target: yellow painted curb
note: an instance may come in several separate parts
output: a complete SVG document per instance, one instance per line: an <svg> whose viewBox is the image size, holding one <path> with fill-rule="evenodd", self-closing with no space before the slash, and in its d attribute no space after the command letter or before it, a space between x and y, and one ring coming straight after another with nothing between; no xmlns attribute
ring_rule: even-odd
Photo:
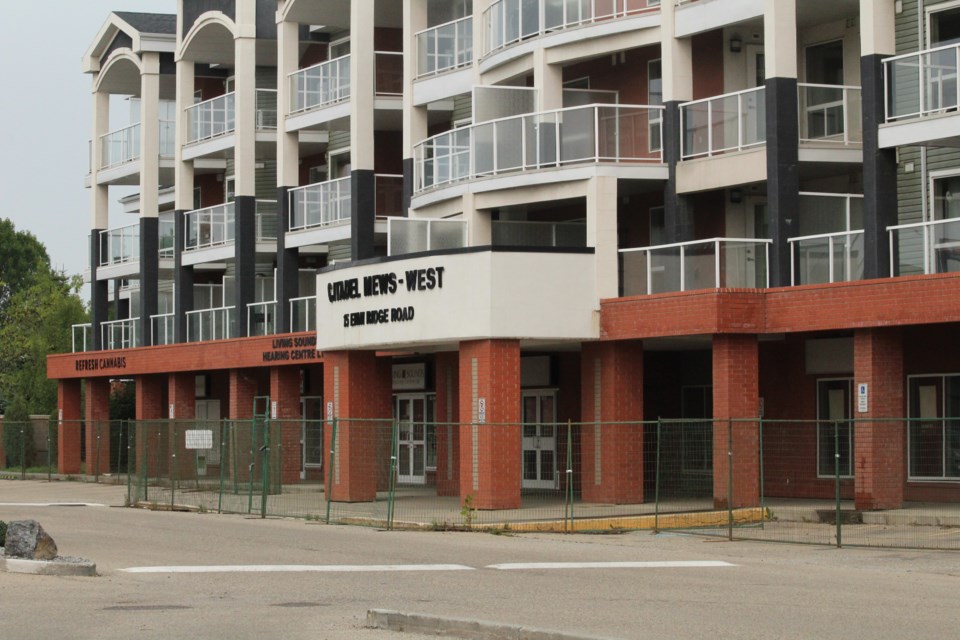
<svg viewBox="0 0 960 640"><path fill-rule="evenodd" d="M705 528L727 526L730 514L727 510L716 511L638 516L621 516L581 519L577 519L572 522L563 520L515 523L504 523L497 525L483 525L474 528L485 529L489 528L504 529L515 532L545 532L598 531L626 529L635 530ZM758 523L770 516L764 508L736 508L732 513L734 525Z"/></svg>

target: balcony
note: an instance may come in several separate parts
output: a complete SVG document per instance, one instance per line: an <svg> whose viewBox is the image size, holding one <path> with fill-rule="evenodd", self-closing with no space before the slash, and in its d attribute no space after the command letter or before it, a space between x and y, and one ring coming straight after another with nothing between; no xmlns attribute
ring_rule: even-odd
<svg viewBox="0 0 960 640"><path fill-rule="evenodd" d="M101 323L101 349L106 350L126 349L137 346L137 327L139 322L139 318L124 319Z"/></svg>
<svg viewBox="0 0 960 640"><path fill-rule="evenodd" d="M427 219L392 217L388 219L388 255L393 256L466 247L468 243L467 221L459 220Z"/></svg>
<svg viewBox="0 0 960 640"><path fill-rule="evenodd" d="M347 177L296 188L289 191L289 232L297 231L340 224L349 221L351 216L351 178Z"/></svg>
<svg viewBox="0 0 960 640"><path fill-rule="evenodd" d="M586 224L582 222L499 221L493 221L492 226L492 246L531 247L580 248L586 247Z"/></svg>
<svg viewBox="0 0 960 640"><path fill-rule="evenodd" d="M290 308L290 332L304 332L316 330L316 305L317 301L316 296L307 296L289 300Z"/></svg>
<svg viewBox="0 0 960 640"><path fill-rule="evenodd" d="M646 12L659 10L660 0L582 0L578 1L562 0L497 0L484 12L485 54L493 53L529 38L541 36L547 33L597 22L606 21Z"/></svg>
<svg viewBox="0 0 960 640"><path fill-rule="evenodd" d="M417 79L471 65L473 57L473 24L472 15L462 18L421 31L416 34L418 56Z"/></svg>
<svg viewBox="0 0 960 640"><path fill-rule="evenodd" d="M140 257L140 224L135 224L117 228L100 231L99 236L100 257L99 266L104 267L120 265L138 261Z"/></svg>
<svg viewBox="0 0 960 640"><path fill-rule="evenodd" d="M276 312L277 302L275 301L268 301L253 303L247 305L247 333L249 337L271 335L275 333L277 329L276 322Z"/></svg>
<svg viewBox="0 0 960 640"><path fill-rule="evenodd" d="M953 218L918 223L899 225L888 227L890 238L891 274L899 276L960 272L960 218Z"/></svg>
<svg viewBox="0 0 960 640"><path fill-rule="evenodd" d="M765 144L766 138L765 89L760 87L680 104L681 129L682 133L681 152L683 160L712 156L725 153L740 151Z"/></svg>
<svg viewBox="0 0 960 640"><path fill-rule="evenodd" d="M151 316L151 346L174 344L174 332L175 314L171 313L165 313Z"/></svg>
<svg viewBox="0 0 960 640"><path fill-rule="evenodd" d="M227 203L185 213L185 238L184 251L192 251L231 244L235 239L235 202ZM275 200L256 200L256 242L274 242L277 237L277 205Z"/></svg>
<svg viewBox="0 0 960 640"><path fill-rule="evenodd" d="M799 135L800 143L818 143L848 146L862 144L862 123L861 88L853 86L829 85L798 83L799 113Z"/></svg>
<svg viewBox="0 0 960 640"><path fill-rule="evenodd" d="M887 147L932 143L947 146L960 145L960 120L957 116L957 108L960 103L960 86L958 82L958 70L960 66L960 45L954 44L892 57L884 59L886 125L880 128L880 146Z"/></svg>
<svg viewBox="0 0 960 640"><path fill-rule="evenodd" d="M660 132L662 107L631 105L591 105L503 118L456 129L431 137L415 146L415 191L419 192L477 178L580 164L615 163L636 163L662 164L662 152L658 149L650 150L661 137L651 135L651 127Z"/></svg>
<svg viewBox="0 0 960 640"><path fill-rule="evenodd" d="M348 101L351 96L351 56L348 54L289 74L290 94L289 115L295 115ZM398 52L375 52L375 91L377 95L388 96L402 96L403 86L403 54Z"/></svg>
<svg viewBox="0 0 960 640"><path fill-rule="evenodd" d="M72 336L72 353L85 352L93 348L93 338L92 323L82 323L80 324L75 324L71 326Z"/></svg>
<svg viewBox="0 0 960 640"><path fill-rule="evenodd" d="M710 239L639 248L621 249L623 271L622 294L626 296L679 292L706 289L735 288L765 288L769 286L769 248L772 241L765 239L748 239L714 238Z"/></svg>
<svg viewBox="0 0 960 640"><path fill-rule="evenodd" d="M187 327L187 341L192 342L227 339L236 337L235 307L229 306L191 311L186 313Z"/></svg>
<svg viewBox="0 0 960 640"><path fill-rule="evenodd" d="M141 128L139 123L105 134L100 137L100 161L98 169L102 170L126 164L140 159Z"/></svg>
<svg viewBox="0 0 960 640"><path fill-rule="evenodd" d="M235 130L235 94L231 92L221 96L192 105L186 109L188 126L187 144L192 144L231 133Z"/></svg>
<svg viewBox="0 0 960 640"><path fill-rule="evenodd" d="M833 283L863 279L864 263L863 196L856 194L844 194L801 192L799 196L800 236L788 239L791 258L791 281L792 285Z"/></svg>

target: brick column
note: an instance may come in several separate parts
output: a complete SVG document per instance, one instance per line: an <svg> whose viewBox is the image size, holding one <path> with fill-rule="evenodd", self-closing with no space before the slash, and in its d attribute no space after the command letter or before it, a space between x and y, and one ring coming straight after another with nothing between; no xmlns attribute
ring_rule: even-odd
<svg viewBox="0 0 960 640"><path fill-rule="evenodd" d="M459 496L460 428L455 424L460 420L458 383L459 375L459 355L455 352L437 353L435 384L436 394L435 421L442 424L436 426L437 460L436 491L439 496Z"/></svg>
<svg viewBox="0 0 960 640"><path fill-rule="evenodd" d="M57 454L58 474L80 474L82 457L81 444L81 383L79 379L58 380L58 435Z"/></svg>
<svg viewBox="0 0 960 640"><path fill-rule="evenodd" d="M713 340L713 491L715 507L722 508L728 507L729 456L727 447L732 443L733 471L732 503L733 508L759 505L759 428L756 422L731 422L731 419L757 417L759 409L758 367L758 344L756 335L714 335Z"/></svg>
<svg viewBox="0 0 960 640"><path fill-rule="evenodd" d="M300 444L301 418L300 393L300 368L287 366L285 367L273 367L270 371L270 392L271 404L276 403L275 427L271 446L280 446L280 455L271 459L280 461L280 478L282 483L293 484L300 482L300 471L302 466Z"/></svg>
<svg viewBox="0 0 960 640"><path fill-rule="evenodd" d="M110 423L109 404L110 388L109 379L103 378L93 378L86 381L85 415L86 419L86 475L93 475L110 472L109 460L110 448Z"/></svg>
<svg viewBox="0 0 960 640"><path fill-rule="evenodd" d="M902 335L898 329L862 329L854 332L854 365L855 385L867 384L867 412L861 413L856 405L854 443L855 507L859 510L894 509L902 506L905 480L905 435L903 422L884 420L905 415Z"/></svg>
<svg viewBox="0 0 960 640"><path fill-rule="evenodd" d="M622 504L643 502L643 424L610 424L592 425L587 423L639 422L643 420L643 346L640 341L620 342L589 343L584 345L581 363L582 412L581 459L581 484L583 501Z"/></svg>
<svg viewBox="0 0 960 640"><path fill-rule="evenodd" d="M324 429L325 451L335 450L333 469L325 470L325 488L330 500L345 502L375 501L378 485L383 486L390 468L390 444L392 440L392 401L390 367L389 359L378 360L374 352L362 351L324 352L324 398L334 405L334 417L338 419L336 442L332 442L333 428Z"/></svg>
<svg viewBox="0 0 960 640"><path fill-rule="evenodd" d="M163 378L159 376L138 376L136 380L136 410L137 430L135 439L137 470L138 475L158 476L167 471L168 467L165 448L161 448L158 435L159 423L166 418L166 411L163 402Z"/></svg>
<svg viewBox="0 0 960 640"><path fill-rule="evenodd" d="M478 509L506 509L519 508L521 504L521 480L520 349L518 340L480 340L461 342L459 358L460 458L460 500L472 495L471 506ZM485 415L481 415L480 403L485 403Z"/></svg>
<svg viewBox="0 0 960 640"><path fill-rule="evenodd" d="M168 405L172 405L173 411L171 415L167 406L167 416L173 420L168 431L169 450L176 453L178 463L177 468L177 479L193 478L196 474L197 453L186 449L186 439L184 431L195 427L191 422L196 416L196 375L192 372L187 373L173 373L168 375L167 384Z"/></svg>
<svg viewBox="0 0 960 640"><path fill-rule="evenodd" d="M235 423L231 427L236 435L232 440L234 444L231 453L237 458L230 466L230 473L236 472L234 480L244 482L250 479L251 449L256 457L256 451L262 444L262 434L254 434L253 425L253 403L258 388L255 372L251 370L233 369L229 372L228 418ZM258 477L259 471L254 469L254 478Z"/></svg>

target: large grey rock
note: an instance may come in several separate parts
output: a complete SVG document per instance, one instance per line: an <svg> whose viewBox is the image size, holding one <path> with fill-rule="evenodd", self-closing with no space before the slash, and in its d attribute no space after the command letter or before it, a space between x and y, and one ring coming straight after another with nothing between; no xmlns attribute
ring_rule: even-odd
<svg viewBox="0 0 960 640"><path fill-rule="evenodd" d="M33 520L9 521L5 545L5 555L9 558L19 558L33 560L52 560L57 557L58 552L56 544L37 521Z"/></svg>

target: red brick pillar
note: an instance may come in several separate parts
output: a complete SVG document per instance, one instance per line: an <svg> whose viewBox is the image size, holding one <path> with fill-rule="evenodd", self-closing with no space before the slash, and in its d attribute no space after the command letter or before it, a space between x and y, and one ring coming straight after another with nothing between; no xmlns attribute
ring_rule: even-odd
<svg viewBox="0 0 960 640"><path fill-rule="evenodd" d="M758 416L759 408L758 365L758 344L756 335L724 335L713 335L713 493L715 506L721 508L728 507L729 451L732 444L733 474L732 504L733 508L759 505L759 426L757 422L735 421L730 419L754 418Z"/></svg>
<svg viewBox="0 0 960 640"><path fill-rule="evenodd" d="M622 504L643 502L643 365L643 346L640 341L589 343L584 345L581 359L582 417L583 425L581 435L581 484L583 501ZM614 423L596 425L588 423Z"/></svg>
<svg viewBox="0 0 960 640"><path fill-rule="evenodd" d="M337 419L336 442L332 442L333 428L324 429L325 451L334 450L334 468L325 470L325 489L331 501L362 502L375 500L378 485L383 486L390 470L390 444L392 440L392 400L390 362L385 359L379 361L374 352L364 351L324 352L324 395L326 402L333 402L333 415Z"/></svg>
<svg viewBox="0 0 960 640"><path fill-rule="evenodd" d="M136 380L136 459L137 473L142 476L155 477L160 475L162 469L164 474L168 468L165 448L161 449L158 432L166 415L164 404L163 378L159 376L138 376Z"/></svg>
<svg viewBox="0 0 960 640"><path fill-rule="evenodd" d="M109 379L103 378L93 378L87 380L85 405L86 421L86 475L94 475L110 472L109 462L110 446L110 419L109 408L110 386Z"/></svg>
<svg viewBox="0 0 960 640"><path fill-rule="evenodd" d="M905 416L903 352L901 334L898 329L862 329L854 332L854 355L855 395L861 385L867 385L867 411L859 412L858 398L854 398L856 423L854 437L855 508L859 510L894 509L902 506L905 480L905 442L904 423L888 419Z"/></svg>
<svg viewBox="0 0 960 640"><path fill-rule="evenodd" d="M197 461L197 455L196 451L186 449L186 440L185 431L195 426L192 422L196 416L196 373L169 373L167 380L167 389L168 401L167 414L171 421L167 430L168 443L168 450L175 453L177 461L177 480L192 479L196 477Z"/></svg>
<svg viewBox="0 0 960 640"><path fill-rule="evenodd" d="M436 425L437 459L436 489L439 496L459 496L460 485L459 472L459 441L460 429L457 424L460 420L458 383L459 373L459 357L457 352L437 353L435 384L436 393L435 416Z"/></svg>
<svg viewBox="0 0 960 640"><path fill-rule="evenodd" d="M82 457L81 444L81 381L77 379L58 380L58 433L57 456L58 472L62 474L80 474Z"/></svg>
<svg viewBox="0 0 960 640"><path fill-rule="evenodd" d="M270 422L277 426L273 429L277 435L276 442L280 447L280 455L272 459L279 460L281 482L287 484L299 483L301 466L300 436L301 424L300 385L300 368L287 366L285 367L273 367L270 371L270 386L271 414L274 402L276 406L276 418Z"/></svg>
<svg viewBox="0 0 960 640"><path fill-rule="evenodd" d="M236 435L230 440L234 446L232 452L236 459L231 465L231 472L236 471L234 480L244 482L250 479L251 451L255 452L262 444L262 435L254 433L253 422L253 402L258 390L257 378L253 370L233 369L229 373L228 417L233 423L231 427ZM258 477L259 471L254 469L254 478Z"/></svg>
<svg viewBox="0 0 960 640"><path fill-rule="evenodd" d="M504 509L519 508L521 504L521 481L520 348L518 340L480 340L461 342L459 355L460 461L460 495L462 501L471 496L471 507L479 509Z"/></svg>

